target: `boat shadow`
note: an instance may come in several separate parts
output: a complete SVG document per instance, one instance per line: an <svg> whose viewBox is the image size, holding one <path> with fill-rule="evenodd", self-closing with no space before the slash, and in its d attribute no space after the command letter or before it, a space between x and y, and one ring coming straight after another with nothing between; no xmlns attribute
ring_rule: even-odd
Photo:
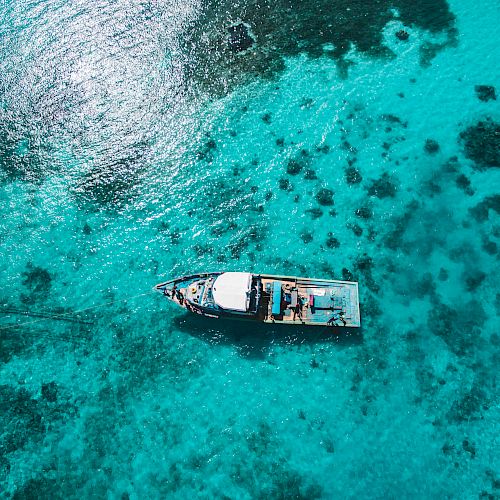
<svg viewBox="0 0 500 500"><path fill-rule="evenodd" d="M263 358L273 345L298 346L312 346L318 344L337 344L340 348L344 348L355 345L360 345L363 341L363 335L362 328L326 327L306 327L283 325L273 325L261 323L256 323L224 319L209 319L190 314L186 314L176 317L173 321L175 328L212 345L233 345L243 357Z"/></svg>

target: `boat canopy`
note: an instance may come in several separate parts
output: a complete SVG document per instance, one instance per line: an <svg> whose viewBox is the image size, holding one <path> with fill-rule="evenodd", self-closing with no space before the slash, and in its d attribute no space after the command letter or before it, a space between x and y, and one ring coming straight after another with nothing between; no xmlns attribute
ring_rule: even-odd
<svg viewBox="0 0 500 500"><path fill-rule="evenodd" d="M252 280L252 274L241 272L227 272L220 275L215 281L212 288L214 301L220 308L240 311L247 311L249 306L250 291Z"/></svg>

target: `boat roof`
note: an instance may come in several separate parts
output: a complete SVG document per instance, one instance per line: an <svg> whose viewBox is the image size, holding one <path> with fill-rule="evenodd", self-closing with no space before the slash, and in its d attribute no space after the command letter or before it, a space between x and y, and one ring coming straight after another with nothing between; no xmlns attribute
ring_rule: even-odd
<svg viewBox="0 0 500 500"><path fill-rule="evenodd" d="M217 277L212 287L214 301L220 308L241 311L247 311L249 303L249 292L251 287L252 277L252 273L236 272L226 272Z"/></svg>

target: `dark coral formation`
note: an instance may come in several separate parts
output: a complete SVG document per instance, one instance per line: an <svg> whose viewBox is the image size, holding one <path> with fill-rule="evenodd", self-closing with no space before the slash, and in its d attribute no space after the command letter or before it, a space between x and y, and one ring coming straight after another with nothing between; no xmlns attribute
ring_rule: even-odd
<svg viewBox="0 0 500 500"><path fill-rule="evenodd" d="M489 219L489 215L490 209L500 215L500 194L496 194L485 198L475 206L469 209L469 212L474 219L478 222L483 222Z"/></svg>
<svg viewBox="0 0 500 500"><path fill-rule="evenodd" d="M466 290L470 292L474 292L482 283L485 279L487 275L483 271L479 270L471 269L467 269L463 274L462 278L464 281Z"/></svg>
<svg viewBox="0 0 500 500"><path fill-rule="evenodd" d="M184 62L185 81L199 81L212 93L221 94L231 90L237 84L248 81L248 77L258 77L271 78L285 68L285 59L303 53L311 57L328 56L338 61L340 69L345 70L348 65L344 58L353 44L361 52L381 57L391 53L384 44L383 30L388 21L394 18L394 10L399 11L399 20L407 26L415 26L436 33L447 33L449 42L455 38L454 17L445 0L437 0L430 9L426 6L407 0L372 2L342 0L334 5L328 0L317 0L313 2L301 0L292 7L287 0L252 0L243 2L227 0L210 0L202 4L202 10L190 24L190 28L180 41L183 52L189 55ZM231 30L229 42L226 36L228 19L241 19ZM330 51L323 50L326 45L335 47ZM257 39L258 44L250 44Z"/></svg>
<svg viewBox="0 0 500 500"><path fill-rule="evenodd" d="M340 246L340 242L339 241L333 234L334 233L329 232L328 235L328 237L325 243L327 247L327 248L334 249L332 248L337 248Z"/></svg>
<svg viewBox="0 0 500 500"><path fill-rule="evenodd" d="M453 353L460 355L466 355L473 349L481 332L481 328L486 318L485 312L482 306L476 301L471 301L458 308L454 308L445 304L435 300L434 305L429 312L428 317L428 326L431 332L443 339Z"/></svg>
<svg viewBox="0 0 500 500"><path fill-rule="evenodd" d="M334 193L331 189L327 188L322 188L316 193L315 197L319 204L323 206L330 206L334 204L334 198L333 200Z"/></svg>
<svg viewBox="0 0 500 500"><path fill-rule="evenodd" d="M462 397L455 401L453 403L446 415L447 419L451 422L459 422L457 423L468 422L481 417L481 412L487 404L488 399L485 390L476 381L472 386L470 390L465 392Z"/></svg>
<svg viewBox="0 0 500 500"><path fill-rule="evenodd" d="M376 293L380 290L380 286L374 279L372 274L374 266L373 260L368 254L363 254L357 258L354 264L354 269L362 275L367 286L371 291Z"/></svg>
<svg viewBox="0 0 500 500"><path fill-rule="evenodd" d="M399 40L403 41L407 41L409 38L409 33L406 31L402 29L395 33L395 35Z"/></svg>
<svg viewBox="0 0 500 500"><path fill-rule="evenodd" d="M229 27L228 28L229 35L228 40L228 45L231 51L236 53L244 51L252 47L255 41L251 35L250 31L249 26L244 23L239 23Z"/></svg>
<svg viewBox="0 0 500 500"><path fill-rule="evenodd" d="M306 244L307 244L313 241L313 235L311 232L307 231L303 231L300 235L301 240Z"/></svg>
<svg viewBox="0 0 500 500"><path fill-rule="evenodd" d="M380 178L375 180L372 180L371 184L367 188L368 194L371 196L375 196L381 199L389 197L395 197L397 190L397 185L394 177L390 175L385 171Z"/></svg>
<svg viewBox="0 0 500 500"><path fill-rule="evenodd" d="M360 236L363 234L363 229L357 224L348 224L348 226L347 227L351 229L355 235L359 237Z"/></svg>
<svg viewBox="0 0 500 500"><path fill-rule="evenodd" d="M272 119L272 115L269 113L265 113L261 118L264 123L267 124L271 124Z"/></svg>
<svg viewBox="0 0 500 500"><path fill-rule="evenodd" d="M432 139L426 139L424 146L424 150L426 153L431 155L439 152L440 148L439 144L436 140Z"/></svg>
<svg viewBox="0 0 500 500"><path fill-rule="evenodd" d="M307 169L304 174L304 179L307 180L314 180L318 179L317 175L315 170L311 169Z"/></svg>
<svg viewBox="0 0 500 500"><path fill-rule="evenodd" d="M471 196L475 193L471 186L471 182L469 178L464 174L460 174L456 179L456 185L466 193L467 195Z"/></svg>
<svg viewBox="0 0 500 500"><path fill-rule="evenodd" d="M286 172L291 175L296 175L300 173L303 169L305 165L304 166L304 162L297 159L290 159L287 164Z"/></svg>
<svg viewBox="0 0 500 500"><path fill-rule="evenodd" d="M422 298L426 296L433 296L436 291L436 286L433 277L431 273L428 272L423 274L423 276L419 277L413 284L412 290L414 294L418 298Z"/></svg>
<svg viewBox="0 0 500 500"><path fill-rule="evenodd" d="M358 169L352 166L349 166L345 171L345 178L347 183L351 185L360 183L361 182L363 178L361 174Z"/></svg>
<svg viewBox="0 0 500 500"><path fill-rule="evenodd" d="M319 208L314 208L310 209L304 210L306 211L304 212L311 216L312 219L314 220L319 218L323 215L323 211Z"/></svg>
<svg viewBox="0 0 500 500"><path fill-rule="evenodd" d="M58 388L56 383L52 381L52 382L47 383L43 383L42 386L41 390L42 398L48 401L49 402L56 402L57 398Z"/></svg>
<svg viewBox="0 0 500 500"><path fill-rule="evenodd" d="M475 91L477 96L480 101L486 102L490 100L496 100L496 93L495 88L494 86L486 85L476 85L475 87Z"/></svg>
<svg viewBox="0 0 500 500"><path fill-rule="evenodd" d="M1 385L0 390L0 423L4 432L0 438L0 455L7 454L23 448L30 442L38 443L42 441L47 431L47 426L52 422L64 419L75 413L74 407L68 405L58 406L50 406L43 400L37 400L24 388L17 389L8 385Z"/></svg>
<svg viewBox="0 0 500 500"><path fill-rule="evenodd" d="M366 206L362 206L357 209L354 213L356 216L362 219L369 219L373 216L373 212L370 207Z"/></svg>
<svg viewBox="0 0 500 500"><path fill-rule="evenodd" d="M51 287L52 277L50 273L44 268L38 266L34 266L28 262L27 269L23 274L24 279L22 283L31 293L36 294L44 295L48 293Z"/></svg>
<svg viewBox="0 0 500 500"><path fill-rule="evenodd" d="M490 168L500 168L500 124L487 119L465 129L459 136L460 141L463 143L465 156L473 161L477 169L482 170Z"/></svg>
<svg viewBox="0 0 500 500"><path fill-rule="evenodd" d="M288 179L284 178L280 178L278 184L280 189L286 191L292 191L293 189L293 187Z"/></svg>

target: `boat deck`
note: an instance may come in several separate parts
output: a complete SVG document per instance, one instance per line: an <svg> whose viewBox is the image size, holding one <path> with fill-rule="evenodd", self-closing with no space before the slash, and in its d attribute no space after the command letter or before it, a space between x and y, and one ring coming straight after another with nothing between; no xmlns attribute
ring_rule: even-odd
<svg viewBox="0 0 500 500"><path fill-rule="evenodd" d="M335 326L360 327L358 288L358 283L332 280L316 280L312 279L269 276L261 275L263 290L262 313L264 322L269 323L297 324Z"/></svg>

